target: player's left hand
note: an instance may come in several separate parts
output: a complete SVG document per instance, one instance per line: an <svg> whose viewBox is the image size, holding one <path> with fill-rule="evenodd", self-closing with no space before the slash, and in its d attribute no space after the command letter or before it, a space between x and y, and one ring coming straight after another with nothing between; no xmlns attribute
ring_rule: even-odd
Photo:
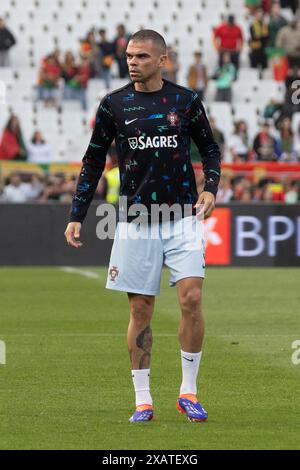
<svg viewBox="0 0 300 470"><path fill-rule="evenodd" d="M195 207L198 208L196 207L202 206L198 214L197 215L202 217L203 214L204 218L204 219L208 218L211 214L215 206L215 197L212 193L207 191L203 191L200 195Z"/></svg>

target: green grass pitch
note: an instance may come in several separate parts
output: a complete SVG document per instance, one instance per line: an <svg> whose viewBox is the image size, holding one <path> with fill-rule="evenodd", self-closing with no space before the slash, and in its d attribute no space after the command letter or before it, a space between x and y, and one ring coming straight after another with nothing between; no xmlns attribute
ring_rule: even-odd
<svg viewBox="0 0 300 470"><path fill-rule="evenodd" d="M168 287L168 271L163 272L161 295L157 299L152 327L154 336L151 372L151 388L155 409L155 418L151 423L131 424L128 419L134 409L134 398L126 340L128 310L126 294L105 290L106 269L81 269L99 275L89 278L75 272L65 272L58 268L0 268L0 339L6 344L6 365L0 365L0 449L147 449L183 450L218 449L300 449L300 397L299 393L300 367L292 364L292 342L300 338L300 310L299 269L229 269L208 268L204 289L204 307L206 322L206 335L199 379L199 397L210 415L207 423L189 423L184 416L178 414L175 405L181 378L179 346L176 335L179 317L176 290Z"/></svg>

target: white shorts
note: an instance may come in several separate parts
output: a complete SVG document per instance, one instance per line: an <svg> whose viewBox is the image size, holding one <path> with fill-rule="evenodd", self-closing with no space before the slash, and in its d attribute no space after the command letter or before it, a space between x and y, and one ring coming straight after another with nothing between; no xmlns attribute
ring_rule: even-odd
<svg viewBox="0 0 300 470"><path fill-rule="evenodd" d="M205 260L203 230L203 221L198 220L195 215L175 221L150 224L140 224L124 222L118 222L110 259L106 288L125 292L157 296L160 292L161 273L164 264L169 268L171 276L170 281L171 286L175 285L180 279L191 277L199 277L204 278L205 272Z"/></svg>

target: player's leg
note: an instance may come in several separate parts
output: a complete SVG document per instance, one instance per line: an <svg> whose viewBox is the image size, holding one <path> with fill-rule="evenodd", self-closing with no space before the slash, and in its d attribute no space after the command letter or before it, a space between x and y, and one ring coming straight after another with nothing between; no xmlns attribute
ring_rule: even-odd
<svg viewBox="0 0 300 470"><path fill-rule="evenodd" d="M174 235L165 241L164 246L165 263L169 267L171 274L171 285L176 285L180 307L182 313L179 328L179 339L181 347L182 379L180 394L177 405L179 411L186 413L190 420L198 421L207 419L207 415L197 399L197 388L196 384L202 352L202 345L204 333L204 323L201 304L202 285L205 274L205 265L203 231L203 224L196 217L192 216L183 219L174 223Z"/></svg>
<svg viewBox="0 0 300 470"><path fill-rule="evenodd" d="M137 422L150 421L153 416L152 398L150 392L150 365L152 344L153 340L152 338L151 321L154 309L155 297L144 295L128 293L130 312L130 318L127 336L127 341L131 364L133 385L134 385L136 402L136 411L130 419L131 422Z"/></svg>
<svg viewBox="0 0 300 470"><path fill-rule="evenodd" d="M197 379L202 352L202 346L204 334L204 321L201 302L203 278L184 278L177 282L177 290L179 302L181 310L181 320L179 325L178 336L181 347L182 375L182 382L180 390L180 395L187 394L197 394Z"/></svg>
<svg viewBox="0 0 300 470"><path fill-rule="evenodd" d="M178 336L181 347L182 381L180 389L180 395L177 403L177 407L179 411L187 414L188 418L192 421L202 421L207 419L207 414L197 399L197 380L202 352L202 346L204 335L204 321L201 302L202 296L202 289L203 279L192 277L183 279L177 282L177 289L179 302L181 310L181 319L179 327Z"/></svg>
<svg viewBox="0 0 300 470"><path fill-rule="evenodd" d="M176 283L177 288L178 298L181 310L181 319L179 327L178 335L182 350L194 353L199 353L202 348L204 333L204 321L201 302L203 278L190 277L192 278L188 278L182 279Z"/></svg>
<svg viewBox="0 0 300 470"><path fill-rule="evenodd" d="M203 225L196 217L192 216L175 222L172 228L171 236L164 241L164 246L165 264L169 267L171 274L171 278L170 283L177 286L178 297L182 315L179 330L179 339L181 344L182 350L192 353L200 353L204 334L204 323L201 304L201 298L203 281L205 274L205 260L203 234Z"/></svg>
<svg viewBox="0 0 300 470"><path fill-rule="evenodd" d="M127 337L128 347L132 368L136 370L149 369L150 365L152 342L152 331L150 325L154 309L155 297L151 296L129 293L128 295L130 310L130 318Z"/></svg>
<svg viewBox="0 0 300 470"><path fill-rule="evenodd" d="M134 224L119 223L117 229L111 255L106 288L127 292L129 297L130 313L130 320L128 330L128 344L132 365L132 377L136 393L136 403L138 408L129 421L148 421L153 418L152 401L149 388L150 363L152 340L152 333L150 324L154 307L155 297L160 291L160 280L163 261L163 247L160 239L156 237L150 238L148 224L139 224L137 230ZM141 238L135 238L136 230Z"/></svg>

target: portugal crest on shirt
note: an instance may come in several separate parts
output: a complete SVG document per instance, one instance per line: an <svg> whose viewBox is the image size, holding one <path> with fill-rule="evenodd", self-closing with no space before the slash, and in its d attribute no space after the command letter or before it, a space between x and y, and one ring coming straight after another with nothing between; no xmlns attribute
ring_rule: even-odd
<svg viewBox="0 0 300 470"><path fill-rule="evenodd" d="M171 126L177 126L179 123L179 119L178 115L174 112L170 112L167 116L167 120L169 121Z"/></svg>

